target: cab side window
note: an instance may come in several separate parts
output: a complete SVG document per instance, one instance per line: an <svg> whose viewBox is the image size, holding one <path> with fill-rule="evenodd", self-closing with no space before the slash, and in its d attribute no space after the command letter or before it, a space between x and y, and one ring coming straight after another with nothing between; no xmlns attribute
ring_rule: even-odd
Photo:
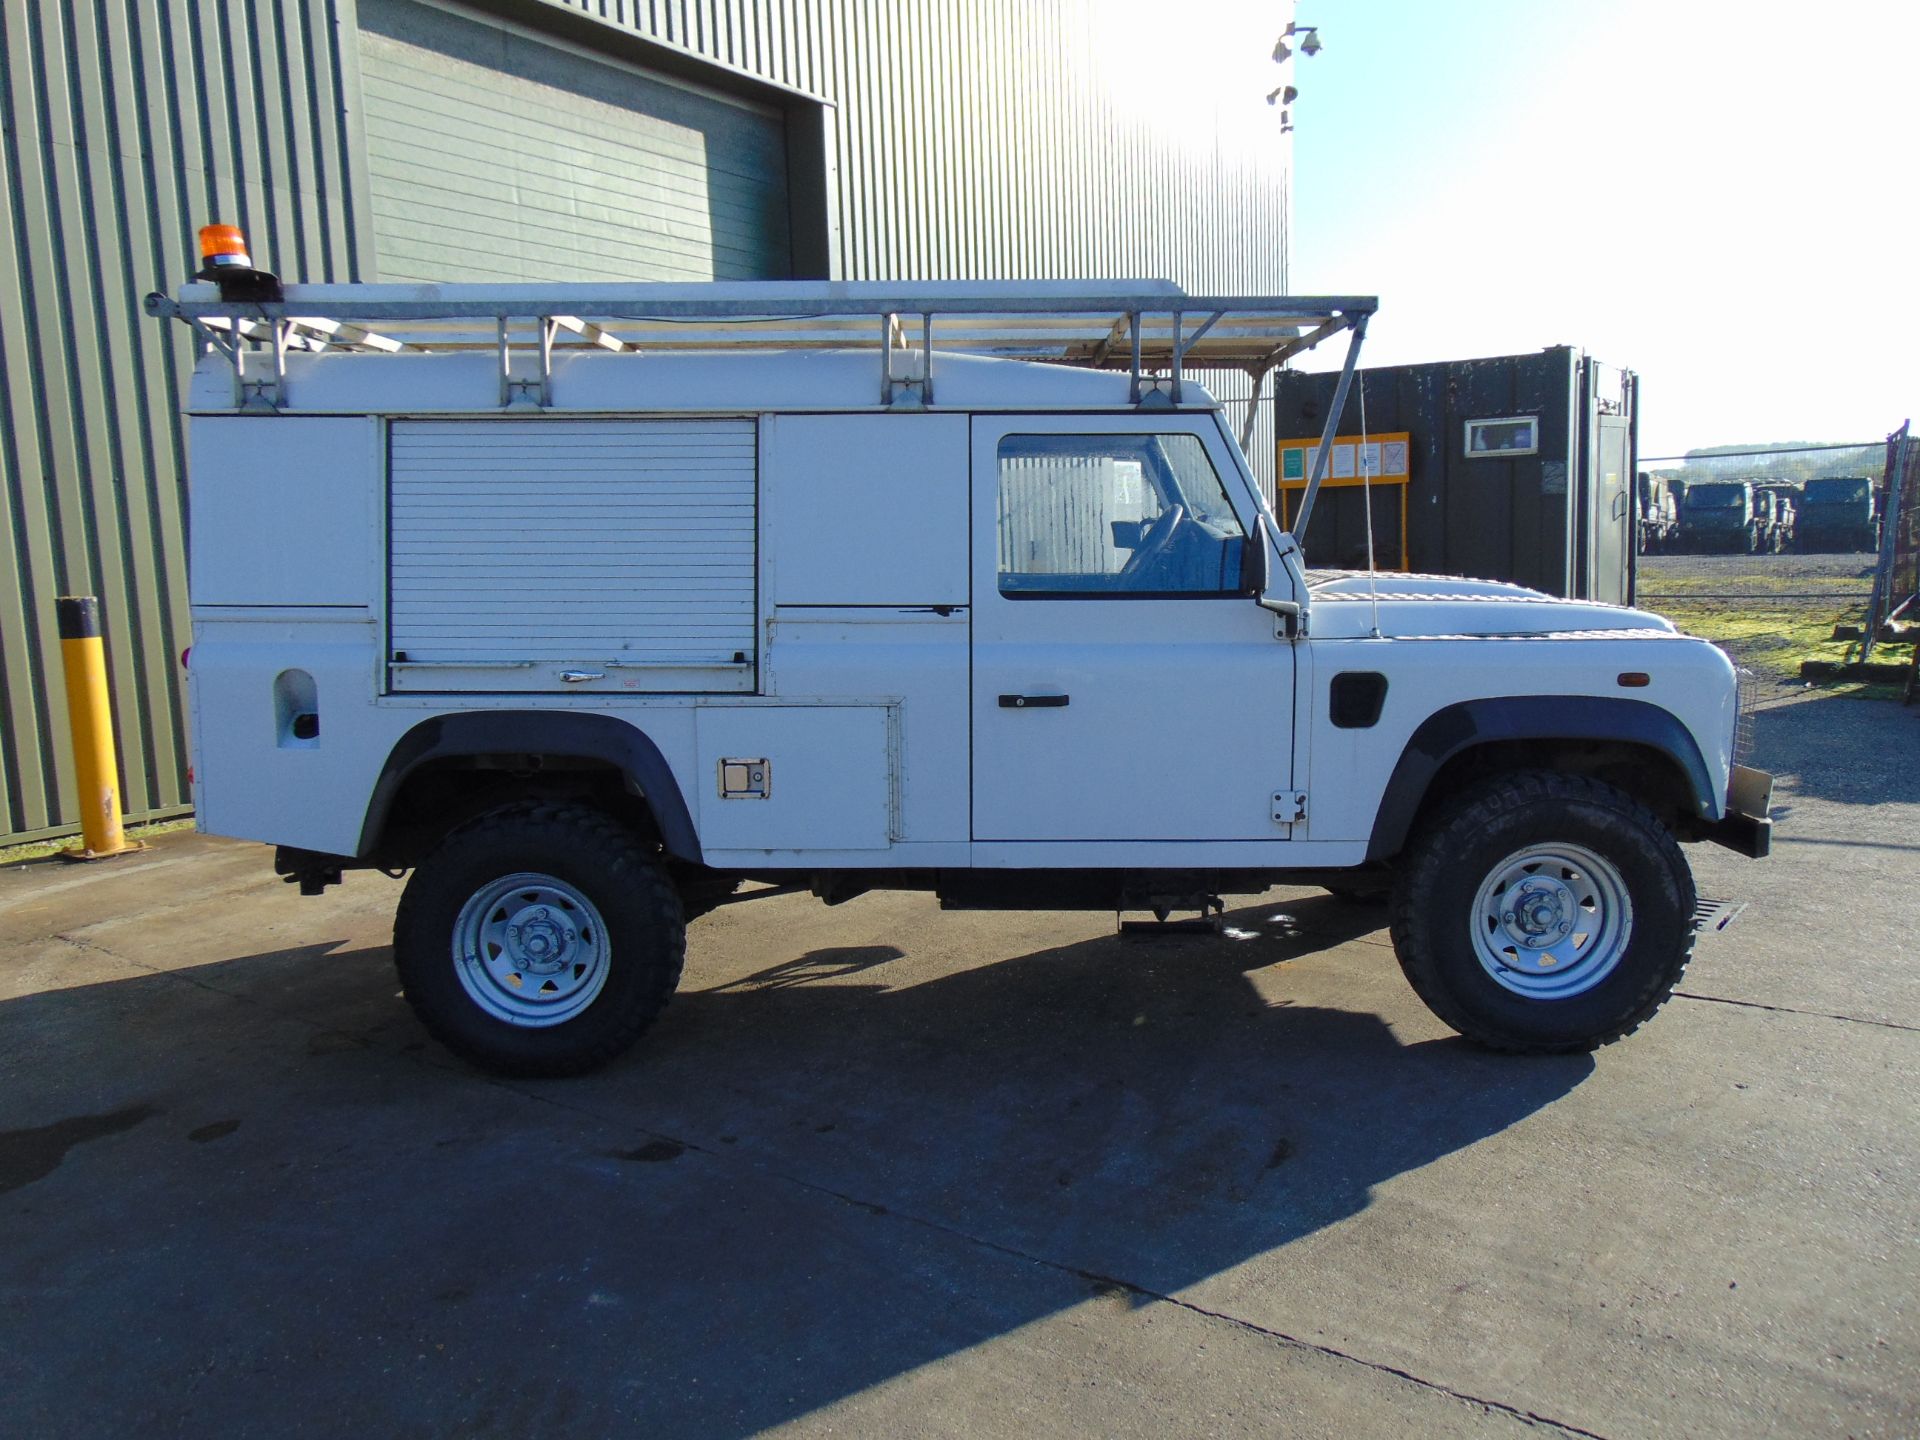
<svg viewBox="0 0 1920 1440"><path fill-rule="evenodd" d="M1244 532L1199 438L1186 434L1035 434L1004 436L998 448L998 571L1000 592L1012 598L1189 598L1239 594Z"/></svg>

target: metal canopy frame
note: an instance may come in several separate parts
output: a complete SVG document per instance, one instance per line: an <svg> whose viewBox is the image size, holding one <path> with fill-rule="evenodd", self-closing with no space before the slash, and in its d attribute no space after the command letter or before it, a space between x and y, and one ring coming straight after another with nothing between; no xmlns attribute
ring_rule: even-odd
<svg viewBox="0 0 1920 1440"><path fill-rule="evenodd" d="M1157 280L913 283L785 282L504 285L286 285L276 301L228 300L213 283L189 283L173 298L155 293L145 299L148 314L189 323L201 348L224 356L232 367L236 408L271 412L279 408L289 350L401 353L493 350L498 355L500 406L538 408L548 405L555 354L585 351L670 353L783 349L872 349L879 359L879 403L913 409L934 403L936 354L971 354L1130 372L1129 403L1146 409L1183 403L1185 374L1192 368L1238 369L1254 380L1241 445L1249 444L1263 386L1270 373L1343 331L1350 336L1341 377L1302 502L1296 533L1303 532L1321 482L1369 318L1378 307L1375 297L1206 296Z"/></svg>

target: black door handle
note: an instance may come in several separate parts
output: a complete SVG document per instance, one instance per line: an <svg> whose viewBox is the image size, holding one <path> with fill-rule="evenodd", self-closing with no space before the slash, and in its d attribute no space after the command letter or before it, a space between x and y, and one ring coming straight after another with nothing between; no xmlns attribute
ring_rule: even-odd
<svg viewBox="0 0 1920 1440"><path fill-rule="evenodd" d="M1064 694L1047 694L1035 695L1013 694L1002 694L997 698L1000 708L1060 708L1069 705L1070 697Z"/></svg>

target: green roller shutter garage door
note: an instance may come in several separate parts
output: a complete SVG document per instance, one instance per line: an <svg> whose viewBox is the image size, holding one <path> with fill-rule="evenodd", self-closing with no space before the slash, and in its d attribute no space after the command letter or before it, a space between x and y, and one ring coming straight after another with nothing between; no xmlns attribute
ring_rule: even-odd
<svg viewBox="0 0 1920 1440"><path fill-rule="evenodd" d="M359 0L364 129L379 280L385 282L606 281L786 278L791 272L783 117L420 0Z"/></svg>

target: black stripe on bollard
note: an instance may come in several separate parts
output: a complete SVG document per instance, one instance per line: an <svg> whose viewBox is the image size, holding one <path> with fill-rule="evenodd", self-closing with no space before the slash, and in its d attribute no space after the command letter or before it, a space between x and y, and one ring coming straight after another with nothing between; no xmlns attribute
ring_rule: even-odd
<svg viewBox="0 0 1920 1440"><path fill-rule="evenodd" d="M58 636L62 639L100 638L102 634L99 603L97 596L59 597L56 604Z"/></svg>

